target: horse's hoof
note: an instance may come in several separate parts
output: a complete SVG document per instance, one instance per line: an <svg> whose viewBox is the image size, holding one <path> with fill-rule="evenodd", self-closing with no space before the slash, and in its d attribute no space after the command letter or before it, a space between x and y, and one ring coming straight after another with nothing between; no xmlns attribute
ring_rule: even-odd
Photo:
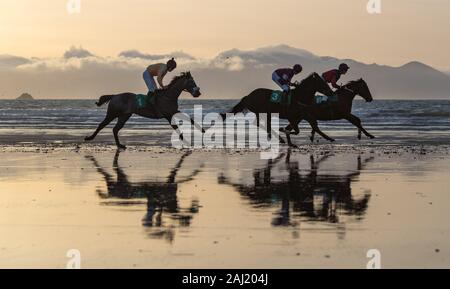
<svg viewBox="0 0 450 289"><path fill-rule="evenodd" d="M298 146L294 144L290 144L289 147L291 148L298 149L299 147Z"/></svg>
<svg viewBox="0 0 450 289"><path fill-rule="evenodd" d="M314 139L315 138L311 137L310 138L311 143L314 143Z"/></svg>
<svg viewBox="0 0 450 289"><path fill-rule="evenodd" d="M335 139L331 139L328 141L332 142L335 142Z"/></svg>
<svg viewBox="0 0 450 289"><path fill-rule="evenodd" d="M127 147L124 145L120 144L116 146L119 148L117 149L121 149L125 150Z"/></svg>
<svg viewBox="0 0 450 289"><path fill-rule="evenodd" d="M373 135L369 136L370 139L374 139L375 137L376 136L371 136Z"/></svg>
<svg viewBox="0 0 450 289"><path fill-rule="evenodd" d="M90 137L85 137L84 139L85 141L89 141L93 140L93 137L92 137L88 136Z"/></svg>

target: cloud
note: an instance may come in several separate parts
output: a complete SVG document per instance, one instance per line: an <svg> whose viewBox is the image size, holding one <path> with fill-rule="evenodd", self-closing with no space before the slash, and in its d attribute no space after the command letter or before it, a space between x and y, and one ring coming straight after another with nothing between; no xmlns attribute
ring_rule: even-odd
<svg viewBox="0 0 450 289"><path fill-rule="evenodd" d="M167 54L149 54L143 53L137 50L127 50L127 51L120 52L119 57L132 58L136 58L155 61L154 60L168 61L167 60L173 57L177 59L190 60L195 60L195 57L181 51L178 51Z"/></svg>
<svg viewBox="0 0 450 289"><path fill-rule="evenodd" d="M343 77L342 82L363 77L368 83L374 96L416 98L425 97L436 98L449 97L450 85L450 76L418 63L411 63L401 67L392 67L373 64L369 65L352 60L344 60L331 57L321 57L304 50L282 45L259 48L254 50L244 50L234 49L222 52L212 59L199 59L183 52L176 52L165 54L149 54L134 50L127 50L114 57L100 57L80 47L71 47L62 57L41 59L6 55L0 55L0 94L10 98L15 97L26 91L39 98L95 98L101 95L128 91L141 93L147 91L142 78L142 73L147 65L153 62L164 61L173 56L177 58L179 65L176 71L170 74L165 81L166 84L172 76L182 71L190 70L201 88L205 98L240 98L257 87L277 88L271 79L271 74L275 68L291 66L295 63L303 64L304 72L295 79L300 80L313 71L320 72L336 67L340 62L345 61L351 66L350 73Z"/></svg>
<svg viewBox="0 0 450 289"><path fill-rule="evenodd" d="M17 67L21 65L27 64L31 62L29 59L21 57L8 55L0 55L0 69L8 69Z"/></svg>
<svg viewBox="0 0 450 289"><path fill-rule="evenodd" d="M63 59L80 58L93 57L94 55L90 52L89 51L82 48L81 46L79 47L72 46L70 49L65 52L63 56L65 58Z"/></svg>

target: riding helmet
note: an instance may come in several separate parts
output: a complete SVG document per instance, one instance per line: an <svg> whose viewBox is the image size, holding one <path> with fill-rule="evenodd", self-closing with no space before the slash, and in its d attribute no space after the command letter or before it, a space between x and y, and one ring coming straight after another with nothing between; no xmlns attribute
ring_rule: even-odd
<svg viewBox="0 0 450 289"><path fill-rule="evenodd" d="M303 69L301 65L299 64L295 64L293 68L294 72L296 73L300 73Z"/></svg>
<svg viewBox="0 0 450 289"><path fill-rule="evenodd" d="M346 71L350 68L347 64L343 63L339 65L339 70L342 71Z"/></svg>

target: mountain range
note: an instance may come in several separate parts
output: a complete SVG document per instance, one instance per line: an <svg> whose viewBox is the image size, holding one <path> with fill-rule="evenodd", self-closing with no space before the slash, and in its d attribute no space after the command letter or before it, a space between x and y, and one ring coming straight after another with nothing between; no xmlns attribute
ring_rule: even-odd
<svg viewBox="0 0 450 289"><path fill-rule="evenodd" d="M230 69L220 70L207 68L198 72L204 86L208 89L213 86L215 90L220 91L225 95L243 95L253 88L263 86L272 87L271 76L272 71L278 67L289 66L295 63L303 64L304 72L297 77L300 79L312 72L323 72L336 67L342 62L347 63L351 68L347 75L343 76L339 82L343 83L360 78L365 79L375 98L416 99L438 99L445 98L450 99L450 75L449 75L420 62L413 61L399 67L375 64L367 64L351 59L340 59L332 57L323 57L315 55L305 50L280 45L280 46L262 48L250 51L244 51L236 49L223 52L216 57L213 62L229 62Z"/></svg>
<svg viewBox="0 0 450 289"><path fill-rule="evenodd" d="M95 98L103 94L117 93L126 91L145 92L145 86L142 79L142 73L148 64L166 60L170 57L176 57L179 63L177 71L190 70L201 88L204 98L239 98L247 94L252 90L259 87L277 88L271 79L272 71L277 68L291 66L296 63L301 63L305 70L295 79L300 80L313 71L321 73L336 67L342 62L347 63L351 68L348 74L342 77L341 83L360 78L365 79L375 99L450 99L450 75L420 62L412 61L398 67L379 64L368 64L351 59L342 59L326 56L319 56L305 50L284 45L278 45L249 50L232 49L220 53L212 59L200 59L181 51L163 54L148 54L135 50L124 51L113 57L101 57L80 47L72 47L59 58L41 59L7 55L0 55L0 98L16 97L19 92L27 91L40 98Z"/></svg>

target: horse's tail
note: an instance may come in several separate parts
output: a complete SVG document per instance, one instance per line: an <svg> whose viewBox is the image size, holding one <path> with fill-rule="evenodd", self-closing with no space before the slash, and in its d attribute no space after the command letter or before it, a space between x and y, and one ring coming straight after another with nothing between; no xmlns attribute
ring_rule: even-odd
<svg viewBox="0 0 450 289"><path fill-rule="evenodd" d="M248 103L247 102L247 96L242 99L241 100L236 106L234 106L231 112L234 113L242 112L243 110L247 108Z"/></svg>
<svg viewBox="0 0 450 289"><path fill-rule="evenodd" d="M249 96L247 96L243 98L242 98L240 102L231 109L228 113L232 113L235 114L242 111L247 108L247 98ZM223 120L227 119L226 118L226 113L222 113L220 114Z"/></svg>
<svg viewBox="0 0 450 289"><path fill-rule="evenodd" d="M113 95L104 95L100 97L98 102L95 102L95 104L99 107L106 103L107 103L112 99Z"/></svg>

